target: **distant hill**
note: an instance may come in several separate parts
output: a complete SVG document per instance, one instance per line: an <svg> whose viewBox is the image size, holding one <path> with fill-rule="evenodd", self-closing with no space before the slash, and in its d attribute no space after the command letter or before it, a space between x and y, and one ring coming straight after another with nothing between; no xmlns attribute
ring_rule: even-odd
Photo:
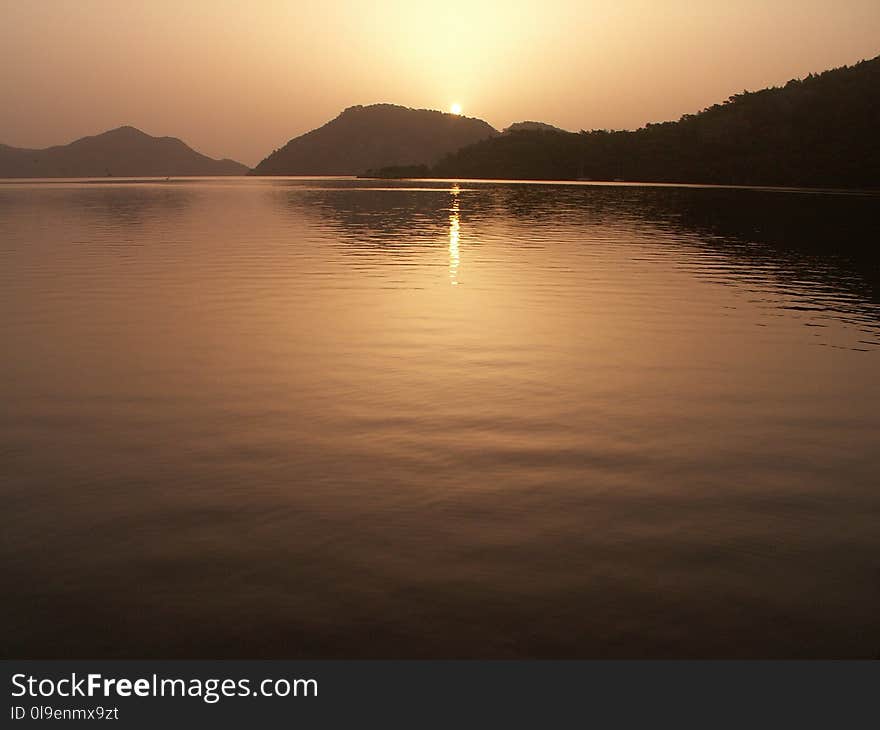
<svg viewBox="0 0 880 730"><path fill-rule="evenodd" d="M506 134L459 149L431 168L428 175L440 177L624 180L636 181L863 188L880 188L880 57L788 82L786 86L738 94L697 114L683 116L679 121L648 125L636 131L596 131L575 133L524 130L514 134Z"/></svg>
<svg viewBox="0 0 880 730"><path fill-rule="evenodd" d="M93 177L114 176L118 177L163 176L242 175L248 172L248 167L229 159L217 160L198 153L179 139L170 137L153 137L131 126L124 126L104 133L79 139L69 144L41 149L24 149L0 145L0 177Z"/></svg>
<svg viewBox="0 0 880 730"><path fill-rule="evenodd" d="M372 169L390 166L405 167L425 164L432 165L445 155L467 145L495 136L499 133L483 120L429 110L417 110L390 104L377 104L368 106L354 106L345 110L336 118L319 128L291 140L282 148L273 152L253 170L253 175L356 175Z"/></svg>
<svg viewBox="0 0 880 730"><path fill-rule="evenodd" d="M541 131L564 132L561 128L545 123L533 121L524 121L514 123L503 130L503 133L509 133L527 131Z"/></svg>

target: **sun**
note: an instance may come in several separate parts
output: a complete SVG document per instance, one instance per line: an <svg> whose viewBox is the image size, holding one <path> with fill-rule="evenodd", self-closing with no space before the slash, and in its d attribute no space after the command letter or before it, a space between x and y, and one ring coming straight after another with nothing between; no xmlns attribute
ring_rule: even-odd
<svg viewBox="0 0 880 730"><path fill-rule="evenodd" d="M455 102L451 104L450 109L450 113L456 115L462 115L462 107L460 103Z"/></svg>

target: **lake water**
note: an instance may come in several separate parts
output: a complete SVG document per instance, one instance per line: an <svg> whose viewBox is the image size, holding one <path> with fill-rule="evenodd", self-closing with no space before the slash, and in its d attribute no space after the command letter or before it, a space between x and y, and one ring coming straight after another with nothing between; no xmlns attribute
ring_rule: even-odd
<svg viewBox="0 0 880 730"><path fill-rule="evenodd" d="M8 657L873 657L880 654L880 315L876 195L660 186L407 182L330 179L209 179L157 181L7 182L0 184L0 368L2 491L2 654Z"/></svg>

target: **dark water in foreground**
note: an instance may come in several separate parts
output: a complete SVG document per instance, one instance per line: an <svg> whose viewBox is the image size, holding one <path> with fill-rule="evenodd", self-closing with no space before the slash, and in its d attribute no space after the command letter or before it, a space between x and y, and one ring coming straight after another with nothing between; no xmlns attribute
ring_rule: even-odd
<svg viewBox="0 0 880 730"><path fill-rule="evenodd" d="M0 189L0 399L0 462L2 466L2 655L9 657L871 657L880 654L880 306L875 196L691 188L227 179L194 181L1 184Z"/></svg>

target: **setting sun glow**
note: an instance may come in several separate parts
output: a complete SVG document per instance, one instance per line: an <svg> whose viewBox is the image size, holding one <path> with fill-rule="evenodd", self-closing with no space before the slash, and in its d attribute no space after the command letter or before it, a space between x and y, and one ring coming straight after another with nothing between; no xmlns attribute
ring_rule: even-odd
<svg viewBox="0 0 880 730"><path fill-rule="evenodd" d="M462 108L461 104L456 102L451 104L450 109L450 113L457 115L462 115Z"/></svg>

